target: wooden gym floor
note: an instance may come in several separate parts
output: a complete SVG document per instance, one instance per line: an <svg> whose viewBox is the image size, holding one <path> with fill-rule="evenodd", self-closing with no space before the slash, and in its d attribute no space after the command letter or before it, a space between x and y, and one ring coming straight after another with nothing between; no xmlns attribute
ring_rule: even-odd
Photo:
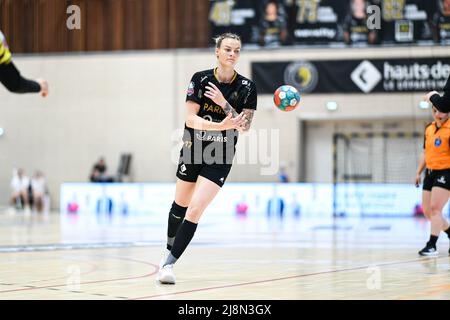
<svg viewBox="0 0 450 320"><path fill-rule="evenodd" d="M174 268L177 279L177 285L161 285L155 280L165 238L166 214L159 217L123 217L61 216L57 213L42 216L13 213L0 212L0 299L221 299L281 299L285 300L316 299L450 299L449 241L444 233L438 242L439 256L435 258L421 258L416 253L428 239L428 222L422 219L407 218L319 219L287 217L283 219L262 217L204 217L190 246Z"/></svg>

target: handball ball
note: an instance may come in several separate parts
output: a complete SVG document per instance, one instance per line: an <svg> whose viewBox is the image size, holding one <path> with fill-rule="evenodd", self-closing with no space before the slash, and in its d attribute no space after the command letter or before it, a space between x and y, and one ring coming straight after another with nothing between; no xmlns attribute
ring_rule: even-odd
<svg viewBox="0 0 450 320"><path fill-rule="evenodd" d="M274 102L276 107L283 111L291 111L295 109L298 105L300 101L300 95L296 88L292 86L288 85L282 85L275 91L274 96Z"/></svg>

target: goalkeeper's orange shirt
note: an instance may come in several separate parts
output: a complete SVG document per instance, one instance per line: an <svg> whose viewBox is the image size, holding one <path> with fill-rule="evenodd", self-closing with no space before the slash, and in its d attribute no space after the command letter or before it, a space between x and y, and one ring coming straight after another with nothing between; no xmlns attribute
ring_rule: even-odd
<svg viewBox="0 0 450 320"><path fill-rule="evenodd" d="M447 120L439 129L434 121L427 126L425 130L425 140L424 142L426 167L429 169L436 170L450 169L450 120Z"/></svg>

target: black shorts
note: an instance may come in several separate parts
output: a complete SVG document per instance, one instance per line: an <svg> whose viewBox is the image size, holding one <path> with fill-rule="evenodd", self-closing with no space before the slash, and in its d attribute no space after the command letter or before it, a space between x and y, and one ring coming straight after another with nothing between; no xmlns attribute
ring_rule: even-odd
<svg viewBox="0 0 450 320"><path fill-rule="evenodd" d="M184 181L191 182L196 182L199 175L215 183L220 187L223 186L231 169L232 164L224 161L222 163L218 163L211 161L212 163L206 162L203 158L195 159L195 155L189 151L182 149L180 152L179 164L178 164L176 176L180 179ZM188 154L184 159L183 154Z"/></svg>
<svg viewBox="0 0 450 320"><path fill-rule="evenodd" d="M223 186L231 169L232 164L186 164L180 161L177 170L176 176L180 179L184 181L191 182L196 182L198 177L201 176L215 183L221 187Z"/></svg>
<svg viewBox="0 0 450 320"><path fill-rule="evenodd" d="M434 187L440 187L445 189L450 190L450 169L438 170L434 170L426 169L425 173L425 177L423 183L423 190L432 191L430 190Z"/></svg>

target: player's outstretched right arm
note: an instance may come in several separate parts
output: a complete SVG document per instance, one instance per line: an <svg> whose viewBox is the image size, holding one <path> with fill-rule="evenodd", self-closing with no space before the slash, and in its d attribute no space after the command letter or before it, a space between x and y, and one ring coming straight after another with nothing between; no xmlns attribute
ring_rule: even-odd
<svg viewBox="0 0 450 320"><path fill-rule="evenodd" d="M200 108L200 105L196 103L191 101L187 101L186 104L187 112L186 121L186 125L191 128L198 130L211 131L219 131L231 129L236 129L240 127L244 124L245 120L245 115L242 113L233 119L231 112L221 123L209 121L198 116L197 114Z"/></svg>
<svg viewBox="0 0 450 320"><path fill-rule="evenodd" d="M20 73L17 69L12 61L8 63L0 65L0 81L10 92L17 93L40 93L43 97L47 96L48 92L48 85L46 81L42 79L38 79L37 81L30 80L22 77Z"/></svg>

